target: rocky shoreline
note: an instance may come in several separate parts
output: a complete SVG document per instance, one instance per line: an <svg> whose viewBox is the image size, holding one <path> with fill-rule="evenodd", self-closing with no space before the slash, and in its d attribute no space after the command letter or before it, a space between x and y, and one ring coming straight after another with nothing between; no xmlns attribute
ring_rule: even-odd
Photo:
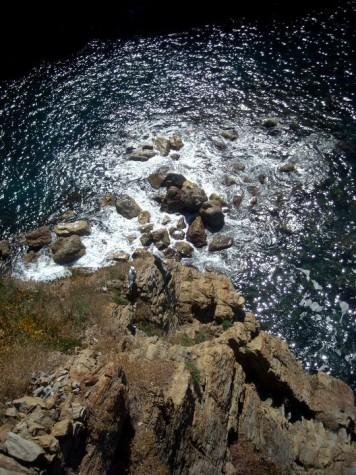
<svg viewBox="0 0 356 475"><path fill-rule="evenodd" d="M8 475L77 473L90 475L108 473L147 474L294 474L327 475L355 473L356 449L355 427L356 417L354 394L346 384L324 373L307 374L283 341L260 330L254 315L244 310L244 298L235 291L228 277L214 272L202 272L171 259L162 260L144 249L138 249L129 260L127 256L118 257L114 267L117 278L106 281L100 291L105 295L116 294L116 303L110 306L110 330L106 336L104 348L98 348L96 337L99 328L87 328L85 348L79 349L55 370L34 375L29 393L7 404L6 421L0 429L0 473Z"/></svg>

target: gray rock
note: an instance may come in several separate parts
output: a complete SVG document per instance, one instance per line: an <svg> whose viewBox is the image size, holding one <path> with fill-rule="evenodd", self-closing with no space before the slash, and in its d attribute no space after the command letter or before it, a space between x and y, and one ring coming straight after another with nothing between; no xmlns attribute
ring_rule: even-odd
<svg viewBox="0 0 356 475"><path fill-rule="evenodd" d="M176 153L174 153L170 155L171 159L176 161L180 159L180 154Z"/></svg>
<svg viewBox="0 0 356 475"><path fill-rule="evenodd" d="M158 249L164 249L168 247L170 243L170 240L168 232L166 228L162 228L151 232L151 236L152 240L155 244Z"/></svg>
<svg viewBox="0 0 356 475"><path fill-rule="evenodd" d="M77 235L81 236L90 234L90 223L86 220L79 220L74 222L66 223L61 223L57 224L54 228L54 232L60 237L68 237L72 235Z"/></svg>
<svg viewBox="0 0 356 475"><path fill-rule="evenodd" d="M135 200L128 195L123 195L117 199L116 204L116 209L119 214L128 219L132 219L136 217L141 213L141 209L139 205L137 204Z"/></svg>
<svg viewBox="0 0 356 475"><path fill-rule="evenodd" d="M278 169L281 172L288 173L297 171L294 163L289 162L280 166Z"/></svg>
<svg viewBox="0 0 356 475"><path fill-rule="evenodd" d="M70 263L78 259L84 255L86 251L84 246L81 241L80 237L76 235L73 235L67 238L61 238L56 241L51 247L53 254L53 258L56 263L61 265Z"/></svg>
<svg viewBox="0 0 356 475"><path fill-rule="evenodd" d="M223 179L223 184L227 186L231 186L236 184L236 182L235 178L229 175L225 175Z"/></svg>
<svg viewBox="0 0 356 475"><path fill-rule="evenodd" d="M234 162L231 167L231 169L234 173L235 172L245 171L246 167L245 165L240 162Z"/></svg>
<svg viewBox="0 0 356 475"><path fill-rule="evenodd" d="M26 242L28 246L31 250L37 251L46 245L50 244L52 240L51 232L48 226L43 226L39 228L30 232L25 235Z"/></svg>
<svg viewBox="0 0 356 475"><path fill-rule="evenodd" d="M184 144L181 137L177 134L174 134L173 136L169 138L170 146L171 149L174 150L178 151L179 150L184 146Z"/></svg>
<svg viewBox="0 0 356 475"><path fill-rule="evenodd" d="M188 228L187 235L187 240L194 244L196 248L204 247L207 243L207 237L202 218L199 216L194 219L194 220L190 225Z"/></svg>
<svg viewBox="0 0 356 475"><path fill-rule="evenodd" d="M234 239L229 236L223 235L218 235L220 236L215 236L210 243L208 249L210 252L214 252L229 248L233 245L233 240Z"/></svg>
<svg viewBox="0 0 356 475"><path fill-rule="evenodd" d="M180 217L175 225L176 228L179 229L185 229L187 225L186 224L184 217L182 217L184 216Z"/></svg>
<svg viewBox="0 0 356 475"><path fill-rule="evenodd" d="M0 475L33 475L34 472L33 472L21 465L16 461L12 458L0 453Z"/></svg>
<svg viewBox="0 0 356 475"><path fill-rule="evenodd" d="M170 236L174 239L179 240L183 240L185 236L185 232L184 231L179 229L171 228L169 232Z"/></svg>
<svg viewBox="0 0 356 475"><path fill-rule="evenodd" d="M40 456L44 455L44 451L39 445L32 441L27 440L16 434L12 432L9 432L6 437L4 445L8 454L18 460L31 463L36 461Z"/></svg>

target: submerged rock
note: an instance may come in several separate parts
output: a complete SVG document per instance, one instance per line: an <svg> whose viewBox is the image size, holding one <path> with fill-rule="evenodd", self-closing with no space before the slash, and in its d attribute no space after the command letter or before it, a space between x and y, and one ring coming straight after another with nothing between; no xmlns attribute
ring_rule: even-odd
<svg viewBox="0 0 356 475"><path fill-rule="evenodd" d="M57 224L54 228L54 232L60 237L68 237L75 234L81 236L90 234L90 223L86 220L79 220L74 222L66 223L61 223Z"/></svg>
<svg viewBox="0 0 356 475"><path fill-rule="evenodd" d="M296 167L294 163L290 162L289 162L280 166L278 169L280 172L291 173L289 172L294 172L296 171Z"/></svg>
<svg viewBox="0 0 356 475"><path fill-rule="evenodd" d="M29 249L36 251L40 250L43 247L51 243L52 239L50 228L47 226L43 226L26 234L25 235L25 239Z"/></svg>
<svg viewBox="0 0 356 475"><path fill-rule="evenodd" d="M267 118L266 118L262 121L262 125L266 128L274 128L278 126L279 124L278 119L271 117Z"/></svg>
<svg viewBox="0 0 356 475"><path fill-rule="evenodd" d="M106 193L106 194L99 198L99 206L102 208L109 206L115 206L116 199L117 199L115 195L112 193Z"/></svg>
<svg viewBox="0 0 356 475"><path fill-rule="evenodd" d="M233 245L233 238L229 236L223 235L218 235L220 236L215 236L210 243L208 247L209 252L214 252L223 250L229 248Z"/></svg>
<svg viewBox="0 0 356 475"><path fill-rule="evenodd" d="M202 218L198 215L193 221L188 228L187 235L187 240L194 244L195 247L204 247L207 243L207 237Z"/></svg>
<svg viewBox="0 0 356 475"><path fill-rule="evenodd" d="M236 208L239 208L241 204L243 199L243 195L238 194L233 197L233 203Z"/></svg>
<svg viewBox="0 0 356 475"><path fill-rule="evenodd" d="M9 257L11 253L11 250L9 241L5 240L1 240L0 243L0 260L3 259L5 259Z"/></svg>
<svg viewBox="0 0 356 475"><path fill-rule="evenodd" d="M170 146L171 149L174 150L179 151L184 145L183 141L180 135L176 134L175 134L169 138Z"/></svg>
<svg viewBox="0 0 356 475"><path fill-rule="evenodd" d="M77 235L71 235L73 236L58 239L51 247L53 254L53 259L56 263L61 265L66 264L73 262L83 256L86 252L85 247L82 243L80 237Z"/></svg>
<svg viewBox="0 0 356 475"><path fill-rule="evenodd" d="M239 135L238 136L238 132L235 129L231 128L223 130L221 134L224 139L233 141L237 139Z"/></svg>
<svg viewBox="0 0 356 475"><path fill-rule="evenodd" d="M137 204L135 200L128 195L123 195L117 199L116 202L116 209L119 214L128 219L132 219L136 217L141 213L141 209L139 205Z"/></svg>
<svg viewBox="0 0 356 475"><path fill-rule="evenodd" d="M154 144L156 148L160 153L163 156L167 156L169 153L171 148L171 144L170 140L163 137L158 137L154 140Z"/></svg>
<svg viewBox="0 0 356 475"><path fill-rule="evenodd" d="M234 177L233 177L229 175L225 175L223 179L223 184L227 186L231 186L236 184L237 183Z"/></svg>

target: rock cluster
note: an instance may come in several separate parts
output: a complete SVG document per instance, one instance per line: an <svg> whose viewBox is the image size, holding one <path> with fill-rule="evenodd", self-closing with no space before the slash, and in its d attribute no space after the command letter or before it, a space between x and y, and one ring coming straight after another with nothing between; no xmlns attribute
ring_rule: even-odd
<svg viewBox="0 0 356 475"><path fill-rule="evenodd" d="M235 291L228 277L210 272L203 273L173 261L160 262L148 253L137 252L133 262L119 262L124 276L132 264L137 274L137 292L130 302L117 306L114 312L111 332L115 339L115 349L109 354L100 354L90 345L69 358L65 365L48 374L37 374L33 381L32 394L13 401L6 410L7 422L0 429L0 473L33 475L37 473L95 475L106 473L196 475L238 474L240 468L254 466L258 471L245 473L268 473L298 475L330 475L351 473L356 456L355 437L356 412L353 392L346 384L324 373L307 374L283 341L262 331L252 314L243 310L243 298ZM107 286L128 293L128 281L109 281ZM156 328L160 336L152 336L152 328Z"/></svg>

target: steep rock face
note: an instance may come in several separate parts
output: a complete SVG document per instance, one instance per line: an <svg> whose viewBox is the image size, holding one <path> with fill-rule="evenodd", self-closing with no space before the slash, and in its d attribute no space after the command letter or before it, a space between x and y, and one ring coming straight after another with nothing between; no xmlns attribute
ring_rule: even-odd
<svg viewBox="0 0 356 475"><path fill-rule="evenodd" d="M11 452L6 444L0 444L0 463L19 465L11 456L22 447L37 447L38 458L33 458L20 473L31 473L41 467L51 474L71 473L97 475L108 473L194 475L245 474L332 475L346 473L356 458L355 435L356 412L353 393L345 383L323 373L308 375L287 347L286 343L262 331L252 314L242 310L242 297L235 292L228 278L214 273L202 273L173 261L162 262L148 253L140 252L132 263L124 262L119 264L123 280L108 282L108 287L125 291L131 300L113 309L111 335L115 337L115 345L110 352L97 352L92 344L69 359L65 365L46 377L47 387L40 390L48 397L25 397L14 401L9 413L19 415L17 422L12 419L0 431L1 437L12 442ZM129 293L125 276L131 264L136 268L136 291ZM34 382L33 393L39 394L38 388L43 382L43 376ZM13 446L18 437L22 438L20 447ZM222 325L217 324L223 316L226 324ZM157 336L152 336L152 328L157 330Z"/></svg>

